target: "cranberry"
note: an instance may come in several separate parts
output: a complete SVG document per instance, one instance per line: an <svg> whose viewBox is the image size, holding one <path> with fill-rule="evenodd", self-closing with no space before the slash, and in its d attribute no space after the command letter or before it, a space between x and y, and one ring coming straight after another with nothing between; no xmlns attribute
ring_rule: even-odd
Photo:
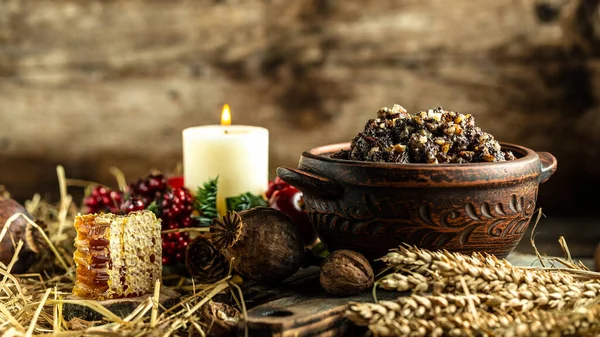
<svg viewBox="0 0 600 337"><path fill-rule="evenodd" d="M145 206L141 199L135 198L131 198L124 203L121 208L123 212L128 213L134 212L137 211L141 211L145 209Z"/></svg>
<svg viewBox="0 0 600 337"><path fill-rule="evenodd" d="M140 198L145 204L149 204L153 201L159 198L167 191L168 187L167 181L165 177L161 174L151 174L146 177L137 181L136 183L130 185L130 191L132 195Z"/></svg>
<svg viewBox="0 0 600 337"><path fill-rule="evenodd" d="M95 186L91 191L89 195L85 198L84 203L87 208L87 213L99 213L106 212L117 213L119 212L119 208L123 200L123 196L121 192L111 190L103 186Z"/></svg>

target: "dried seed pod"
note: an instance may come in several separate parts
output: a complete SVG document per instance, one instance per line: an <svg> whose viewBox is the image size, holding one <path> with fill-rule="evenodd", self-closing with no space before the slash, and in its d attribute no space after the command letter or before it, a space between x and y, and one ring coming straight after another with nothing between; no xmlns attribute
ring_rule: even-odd
<svg viewBox="0 0 600 337"><path fill-rule="evenodd" d="M235 336L238 329L238 323L241 316L239 311L235 308L229 305L223 303L211 301L204 306L202 320L206 325L211 327L207 333L211 336L220 337L231 336Z"/></svg>
<svg viewBox="0 0 600 337"><path fill-rule="evenodd" d="M341 295L345 296L359 293L372 286L374 282L374 273L372 268L368 261L362 254L348 250L339 250L333 252L326 258L321 267L320 278L320 282L323 288L328 292L335 295Z"/></svg>
<svg viewBox="0 0 600 337"><path fill-rule="evenodd" d="M29 246L28 242L32 242L33 232L37 230L34 228L29 229L30 240L27 239L28 228L29 224L23 217L19 217L10 224L10 227L0 243L0 262L8 265L12 259L15 252L15 244L22 240L24 243L17 260L11 271L12 273L24 273L34 262L37 255L35 251ZM33 218L22 205L12 199L0 196L0 232L7 223L7 220L16 213L22 213L31 219Z"/></svg>
<svg viewBox="0 0 600 337"><path fill-rule="evenodd" d="M258 207L237 213L229 211L222 219L214 219L210 230L212 242L231 262L234 269L244 277L253 280L267 282L278 282L292 275L301 267L304 257L304 244L296 228L292 223L290 218L282 212L269 207Z"/></svg>
<svg viewBox="0 0 600 337"><path fill-rule="evenodd" d="M207 235L201 235L193 240L188 246L186 250L186 265L191 276L197 281L204 284L211 284L220 280L227 276L229 269L229 262L225 256L218 250L214 246Z"/></svg>

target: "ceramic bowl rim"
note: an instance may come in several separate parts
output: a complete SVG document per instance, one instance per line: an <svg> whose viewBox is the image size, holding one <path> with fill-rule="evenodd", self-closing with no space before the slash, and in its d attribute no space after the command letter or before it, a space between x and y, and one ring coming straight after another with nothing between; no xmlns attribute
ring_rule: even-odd
<svg viewBox="0 0 600 337"><path fill-rule="evenodd" d="M509 150L521 156L514 160L499 162L456 163L431 164L423 163L380 163L365 161L338 159L322 155L329 154L344 148L349 148L350 142L344 142L331 144L315 147L302 153L302 157L308 158L325 162L353 166L360 165L374 168L395 169L430 169L443 168L447 169L452 168L474 168L483 169L487 167L493 167L496 169L502 166L510 166L528 163L534 161L539 158L537 152L526 147L510 143L499 142L503 150Z"/></svg>

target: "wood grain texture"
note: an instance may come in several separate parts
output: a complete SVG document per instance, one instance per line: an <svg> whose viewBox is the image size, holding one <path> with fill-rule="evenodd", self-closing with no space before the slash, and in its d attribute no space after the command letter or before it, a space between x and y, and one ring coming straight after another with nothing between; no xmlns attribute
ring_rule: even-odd
<svg viewBox="0 0 600 337"><path fill-rule="evenodd" d="M181 130L188 126L217 123L222 103L230 103L235 123L267 126L271 133L271 166L295 166L302 150L327 143L348 141L380 106L400 103L411 111L438 106L476 115L477 123L503 141L552 152L565 164L540 195L541 205L555 213L591 213L593 203L589 197L600 187L598 171L588 164L596 160L600 134L591 131L600 127L599 87L600 77L598 0L500 0L491 2L426 0L422 1L312 0L291 3L283 0L160 1L124 0L99 1L8 0L0 8L0 184L5 184L19 200L38 192L58 194L54 166L64 163L69 176L113 184L107 167L117 165L132 179L145 174L150 168L172 169L181 158Z"/></svg>
<svg viewBox="0 0 600 337"><path fill-rule="evenodd" d="M358 329L352 326L343 316L349 302L369 302L374 301L370 289L360 294L346 297L330 295L321 288L319 282L319 267L311 267L305 269L301 269L298 273L278 286L274 287L267 287L256 284L245 289L246 305L250 307L248 311L248 331L250 336L295 337L306 337L349 336L354 334ZM378 299L391 300L403 294L384 290L378 291ZM237 336L243 336L244 330L244 323L240 322Z"/></svg>

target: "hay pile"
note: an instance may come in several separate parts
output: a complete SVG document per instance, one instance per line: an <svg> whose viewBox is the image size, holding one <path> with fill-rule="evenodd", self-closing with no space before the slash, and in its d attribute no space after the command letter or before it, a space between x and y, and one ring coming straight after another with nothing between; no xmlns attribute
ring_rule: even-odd
<svg viewBox="0 0 600 337"><path fill-rule="evenodd" d="M223 312L211 317L206 305L218 294L230 293L232 298L240 305L240 310L245 311L240 288L231 281L231 275L211 285L195 285L188 280L175 275L164 275L163 282L171 281L174 285L169 288L184 294L178 303L169 309L161 307L158 300L161 287L166 287L157 282L153 296L149 296L128 316L124 318L119 317L94 301L74 300L69 298L75 279L74 263L72 258L75 233L73 226L74 217L78 214L79 208L67 191L67 185L88 186L89 182L66 179L62 166L57 168L60 186L61 202L56 205L45 202L38 194L25 203L26 210L37 220L33 221L20 212L9 218L0 234L0 241L9 234L8 230L13 222L20 217L25 219L39 234L46 246L44 250L39 256L36 264L30 268L33 272L26 274L12 274L11 270L17 261L18 254L24 245L23 241L14 242L15 253L9 265L0 264L0 336L25 336L42 335L65 336L93 335L114 336L205 336L216 323L217 316L223 316ZM105 318L100 321L86 321L75 317L67 322L64 318L63 311L66 304L75 304L85 306L95 311ZM7 191L1 192L7 197Z"/></svg>

